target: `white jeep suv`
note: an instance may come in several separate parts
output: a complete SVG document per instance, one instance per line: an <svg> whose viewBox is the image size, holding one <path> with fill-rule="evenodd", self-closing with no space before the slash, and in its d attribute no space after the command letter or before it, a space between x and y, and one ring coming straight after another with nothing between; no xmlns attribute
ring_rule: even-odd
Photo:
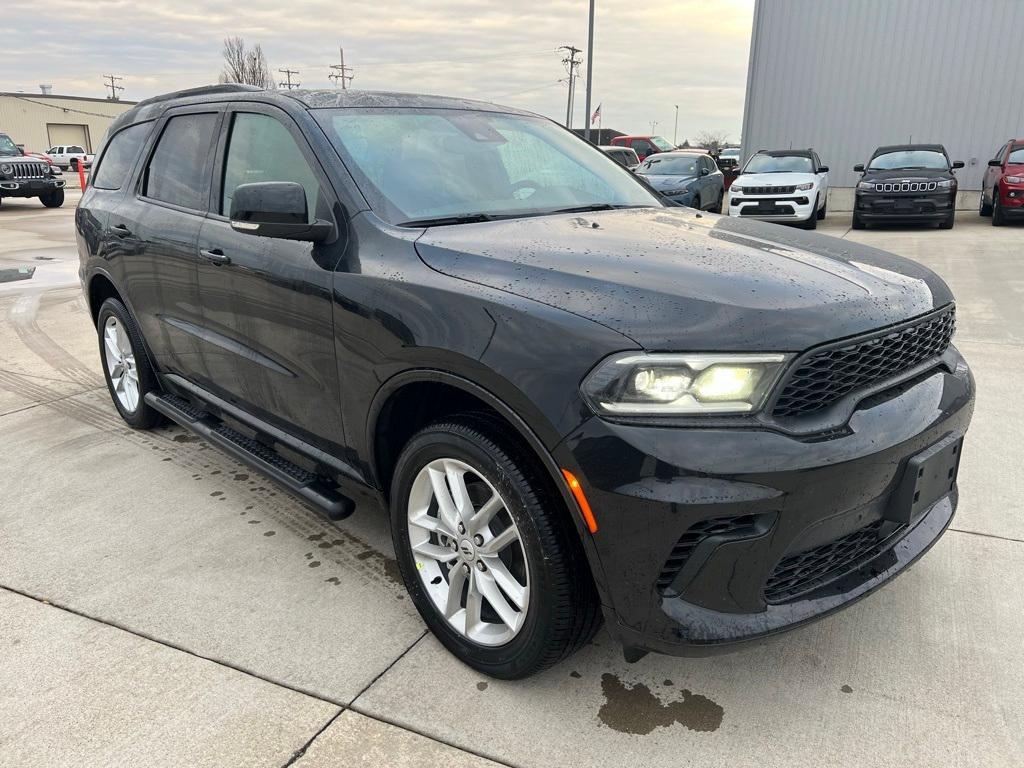
<svg viewBox="0 0 1024 768"><path fill-rule="evenodd" d="M816 229L818 219L825 219L828 187L828 167L822 165L816 152L812 149L802 150L761 150L751 156L730 188L729 215L772 221L796 223L807 229Z"/></svg>

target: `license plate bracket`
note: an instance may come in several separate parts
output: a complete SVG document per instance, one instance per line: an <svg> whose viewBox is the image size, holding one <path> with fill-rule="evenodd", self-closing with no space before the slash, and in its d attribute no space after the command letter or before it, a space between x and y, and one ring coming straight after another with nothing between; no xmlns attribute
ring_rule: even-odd
<svg viewBox="0 0 1024 768"><path fill-rule="evenodd" d="M963 437L948 436L908 459L900 482L891 498L885 514L886 519L897 523L908 524L939 499L954 490L960 461Z"/></svg>

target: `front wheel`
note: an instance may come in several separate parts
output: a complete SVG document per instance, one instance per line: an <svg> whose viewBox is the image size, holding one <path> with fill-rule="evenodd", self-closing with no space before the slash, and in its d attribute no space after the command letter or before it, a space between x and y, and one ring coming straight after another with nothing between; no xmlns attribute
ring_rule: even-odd
<svg viewBox="0 0 1024 768"><path fill-rule="evenodd" d="M946 219L939 223L939 229L952 229L954 225L955 221L955 212L950 212Z"/></svg>
<svg viewBox="0 0 1024 768"><path fill-rule="evenodd" d="M865 224L863 220L854 212L852 219L852 229L857 230L861 230L865 229Z"/></svg>
<svg viewBox="0 0 1024 768"><path fill-rule="evenodd" d="M998 193L998 188L993 188L993 194L992 217L992 226L1003 226L1005 223L1005 217Z"/></svg>
<svg viewBox="0 0 1024 768"><path fill-rule="evenodd" d="M983 217L987 217L992 215L992 205L985 202L984 189L983 187L980 194L979 209L979 215ZM996 195L993 192L993 201Z"/></svg>
<svg viewBox="0 0 1024 768"><path fill-rule="evenodd" d="M161 423L162 416L145 402L145 395L151 391L159 391L159 386L145 351L140 333L123 303L115 298L109 298L101 305L97 322L100 353L104 375L114 405L125 422L137 429L149 429Z"/></svg>
<svg viewBox="0 0 1024 768"><path fill-rule="evenodd" d="M45 207L52 208L57 208L63 205L65 198L64 190L62 189L55 189L40 196L40 201Z"/></svg>
<svg viewBox="0 0 1024 768"><path fill-rule="evenodd" d="M400 570L411 598L429 628L453 655L474 669L496 678L515 679L534 674L567 657L591 638L601 623L598 599L577 537L561 499L529 453L500 421L481 415L468 414L433 424L415 435L401 452L395 471L391 497L392 535Z"/></svg>
<svg viewBox="0 0 1024 768"><path fill-rule="evenodd" d="M802 222L799 224L800 228L808 230L813 230L817 228L817 223L819 218L817 214L817 206L820 198L816 196L812 211L807 220Z"/></svg>
<svg viewBox="0 0 1024 768"><path fill-rule="evenodd" d="M712 209L714 213L722 214L723 210L724 196L724 190L719 193L715 207Z"/></svg>

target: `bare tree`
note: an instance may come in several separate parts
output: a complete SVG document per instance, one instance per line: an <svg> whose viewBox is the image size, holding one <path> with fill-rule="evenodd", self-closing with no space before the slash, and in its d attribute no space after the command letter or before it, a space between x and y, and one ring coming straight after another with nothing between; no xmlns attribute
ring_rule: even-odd
<svg viewBox="0 0 1024 768"><path fill-rule="evenodd" d="M221 83L239 83L252 85L263 88L274 89L276 85L271 75L270 67L260 45L256 44L251 49L247 49L244 39L240 37L229 37L224 40L222 54L226 63L219 77Z"/></svg>
<svg viewBox="0 0 1024 768"><path fill-rule="evenodd" d="M698 133L695 140L700 147L711 150L718 150L725 146L728 140L728 134L723 131L717 131L712 130L708 131L703 131Z"/></svg>

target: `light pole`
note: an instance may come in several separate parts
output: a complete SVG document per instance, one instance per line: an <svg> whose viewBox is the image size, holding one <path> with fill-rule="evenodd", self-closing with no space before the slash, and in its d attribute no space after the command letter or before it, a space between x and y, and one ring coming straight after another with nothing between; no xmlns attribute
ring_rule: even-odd
<svg viewBox="0 0 1024 768"><path fill-rule="evenodd" d="M592 103L592 68L593 56L595 0L590 0L589 7L589 20L587 62L585 109L585 120L586 118L584 137L586 141L590 142L590 135L592 119L591 111Z"/></svg>
<svg viewBox="0 0 1024 768"><path fill-rule="evenodd" d="M658 121L650 121L649 123L651 127L651 135L654 135L655 131L655 128L658 123Z"/></svg>
<svg viewBox="0 0 1024 768"><path fill-rule="evenodd" d="M679 106L674 104L675 110L675 117L673 137L673 145L678 146L677 138L678 120L678 114Z"/></svg>

